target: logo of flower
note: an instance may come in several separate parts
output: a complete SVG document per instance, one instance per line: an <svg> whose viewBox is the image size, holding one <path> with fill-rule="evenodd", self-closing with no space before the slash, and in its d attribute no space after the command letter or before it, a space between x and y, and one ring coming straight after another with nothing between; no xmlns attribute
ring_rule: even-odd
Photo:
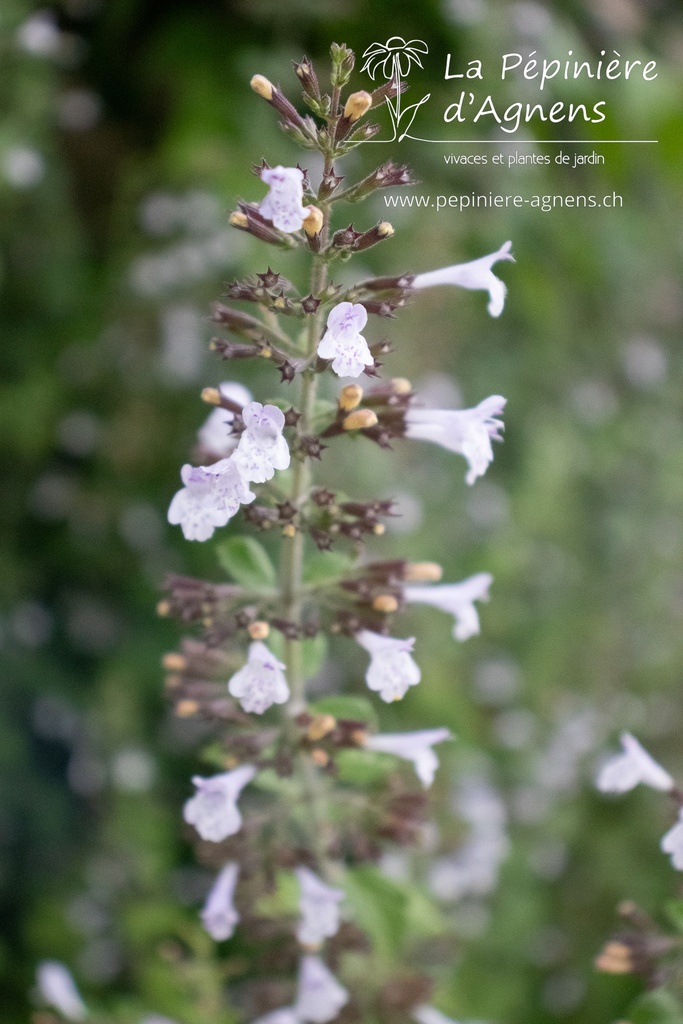
<svg viewBox="0 0 683 1024"><path fill-rule="evenodd" d="M424 41L417 39L406 42L401 36L392 36L384 43L373 43L362 53L365 60L361 70L367 71L373 82L378 72L395 86L397 91L393 101L388 98L387 103L392 121L393 133L392 139L387 141L401 140L405 138L420 106L430 98L429 93L416 103L401 109L401 94L403 87L403 80L409 73L413 62L423 69L420 55L428 54L428 46ZM405 120L405 126L399 137L399 126Z"/></svg>

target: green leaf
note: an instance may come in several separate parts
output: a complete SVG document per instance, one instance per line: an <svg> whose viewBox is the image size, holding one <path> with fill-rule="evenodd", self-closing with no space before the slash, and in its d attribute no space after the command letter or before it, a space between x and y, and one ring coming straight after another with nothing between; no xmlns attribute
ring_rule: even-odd
<svg viewBox="0 0 683 1024"><path fill-rule="evenodd" d="M367 723L374 728L378 728L378 719L374 707L366 698L352 695L334 695L320 700L311 705L311 709L316 714L328 714L337 718L359 720Z"/></svg>
<svg viewBox="0 0 683 1024"><path fill-rule="evenodd" d="M405 891L401 886L382 875L374 866L363 866L348 871L345 880L345 887L349 904L353 911L355 921L371 938L374 950L380 958L394 959L401 948L406 928L408 901Z"/></svg>
<svg viewBox="0 0 683 1024"><path fill-rule="evenodd" d="M302 657L304 676L306 680L311 679L318 675L324 663L327 653L327 642L324 634L320 633L315 638L302 640Z"/></svg>
<svg viewBox="0 0 683 1024"><path fill-rule="evenodd" d="M340 579L348 575L355 568L355 559L341 553L320 551L308 558L304 570L303 578L305 583L321 583L331 580Z"/></svg>
<svg viewBox="0 0 683 1024"><path fill-rule="evenodd" d="M683 1024L683 1006L680 1002L671 992L664 988L660 988L644 995L636 1001L629 1015L631 1024Z"/></svg>
<svg viewBox="0 0 683 1024"><path fill-rule="evenodd" d="M256 907L259 914L268 917L279 917L283 915L292 915L297 914L299 907L299 885L292 871L277 871L274 890L261 895L257 900Z"/></svg>
<svg viewBox="0 0 683 1024"><path fill-rule="evenodd" d="M346 749L339 751L336 760L339 781L359 788L366 789L386 781L392 770L391 760L378 753L361 749Z"/></svg>
<svg viewBox="0 0 683 1024"><path fill-rule="evenodd" d="M260 543L253 538L244 535L226 539L215 547L221 567L238 583L248 589L258 589L275 586L277 582L277 574L269 555Z"/></svg>
<svg viewBox="0 0 683 1024"><path fill-rule="evenodd" d="M678 931L683 932L683 899L674 899L669 901L664 905L665 912L669 920Z"/></svg>

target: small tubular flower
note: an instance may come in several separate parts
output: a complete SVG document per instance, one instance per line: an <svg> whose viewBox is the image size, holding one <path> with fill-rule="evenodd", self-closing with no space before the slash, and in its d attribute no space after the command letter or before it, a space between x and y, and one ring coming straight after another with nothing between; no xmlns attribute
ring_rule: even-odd
<svg viewBox="0 0 683 1024"><path fill-rule="evenodd" d="M234 905L234 895L239 873L239 864L231 862L224 866L218 875L208 895L201 914L202 921L207 932L217 941L226 940L232 936L236 925L239 920L239 915Z"/></svg>
<svg viewBox="0 0 683 1024"><path fill-rule="evenodd" d="M372 657L366 673L366 682L370 690L377 691L386 703L402 699L409 687L418 684L421 678L421 671L411 655L416 638L401 639L384 636L368 630L363 630L356 634L355 639Z"/></svg>
<svg viewBox="0 0 683 1024"><path fill-rule="evenodd" d="M300 896L299 905L302 917L296 934L299 942L306 946L317 946L325 939L334 936L339 928L339 904L344 897L342 890L328 886L312 871L304 866L294 870L300 887Z"/></svg>
<svg viewBox="0 0 683 1024"><path fill-rule="evenodd" d="M290 454L286 439L281 435L285 422L284 413L277 406L252 402L244 407L242 414L245 427L233 458L246 479L251 482L262 483L272 478L275 470L284 470L290 465Z"/></svg>
<svg viewBox="0 0 683 1024"><path fill-rule="evenodd" d="M681 810L676 824L662 837L660 845L662 851L670 855L673 866L678 870L683 871L683 810Z"/></svg>
<svg viewBox="0 0 683 1024"><path fill-rule="evenodd" d="M225 457L231 454L238 444L238 438L232 433L235 413L227 409L219 408L214 408L198 432L198 439L203 448L217 456ZM238 382L223 382L218 389L219 395L243 406L251 402L252 397L249 391Z"/></svg>
<svg viewBox="0 0 683 1024"><path fill-rule="evenodd" d="M330 312L327 320L326 331L318 346L317 353L321 358L332 360L332 370L342 377L357 377L361 375L365 367L374 365L374 359L364 338L361 333L367 322L368 314L364 306L360 303L340 302Z"/></svg>
<svg viewBox="0 0 683 1024"><path fill-rule="evenodd" d="M340 984L321 959L314 955L304 955L301 960L298 980L297 997L293 1011L302 1021L314 1024L327 1024L334 1019L348 1000L350 994Z"/></svg>
<svg viewBox="0 0 683 1024"><path fill-rule="evenodd" d="M59 961L43 961L38 965L36 975L37 986L39 995L43 1002L56 1010L69 1021L83 1021L87 1015L87 1010L69 970Z"/></svg>
<svg viewBox="0 0 683 1024"><path fill-rule="evenodd" d="M621 737L623 752L610 758L603 766L597 776L596 785L599 791L613 793L626 793L642 783L660 791L670 791L675 785L673 778L657 763L631 734L624 732Z"/></svg>
<svg viewBox="0 0 683 1024"><path fill-rule="evenodd" d="M461 642L480 633L480 622L474 602L478 600L489 601L489 588L493 581L492 575L488 573L478 573L458 583L430 587L426 586L404 587L404 597L407 602L428 604L453 615L455 619L453 637Z"/></svg>
<svg viewBox="0 0 683 1024"><path fill-rule="evenodd" d="M256 641L250 644L247 664L230 678L228 685L229 693L238 699L244 711L261 714L274 704L283 704L288 700L290 693L285 676L282 671L286 667L276 659L264 642Z"/></svg>
<svg viewBox="0 0 683 1024"><path fill-rule="evenodd" d="M237 805L237 801L242 790L256 775L256 768L251 765L243 765L231 771L207 778L198 776L193 776L192 781L198 792L185 803L183 814L184 820L195 828L203 840L213 842L219 842L241 830L242 818Z"/></svg>
<svg viewBox="0 0 683 1024"><path fill-rule="evenodd" d="M181 478L185 486L176 493L170 504L167 516L169 523L181 526L185 539L201 541L209 540L216 527L224 526L237 512L241 504L251 503L256 495L250 491L238 464L232 459L224 459L208 467L194 467L186 463L181 470Z"/></svg>
<svg viewBox="0 0 683 1024"><path fill-rule="evenodd" d="M429 441L464 456L469 466L465 479L468 485L472 485L478 477L483 476L493 459L491 440L502 441L501 432L504 428L503 421L497 418L502 412L508 400L498 395L492 395L471 409L459 410L430 410L413 407L405 411L405 437Z"/></svg>
<svg viewBox="0 0 683 1024"><path fill-rule="evenodd" d="M456 285L467 289L488 291L489 295L488 311L492 317L499 317L503 310L507 288L505 284L493 274L491 268L496 261L505 260L515 261L510 252L512 243L508 240L498 251L467 263L455 265L418 275L412 280L412 287L418 289L447 284Z"/></svg>
<svg viewBox="0 0 683 1024"><path fill-rule="evenodd" d="M293 232L301 229L306 213L303 203L303 172L298 168L287 168L279 165L274 168L264 168L260 176L262 181L269 186L269 192L260 205L260 213L272 222L275 228L285 232Z"/></svg>
<svg viewBox="0 0 683 1024"><path fill-rule="evenodd" d="M416 773L424 788L428 788L432 785L439 760L432 747L436 744L452 738L451 732L446 728L394 734L380 734L368 737L365 742L366 749L378 752L390 754L413 762Z"/></svg>

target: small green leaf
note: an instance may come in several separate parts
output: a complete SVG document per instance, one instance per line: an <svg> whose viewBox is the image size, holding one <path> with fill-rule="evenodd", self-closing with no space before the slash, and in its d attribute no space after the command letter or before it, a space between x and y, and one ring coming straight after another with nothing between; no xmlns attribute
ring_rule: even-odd
<svg viewBox="0 0 683 1024"><path fill-rule="evenodd" d="M342 579L350 573L355 567L355 560L344 554L336 552L327 552L321 551L309 557L304 569L304 583L323 583L330 580Z"/></svg>
<svg viewBox="0 0 683 1024"><path fill-rule="evenodd" d="M256 540L247 536L239 536L226 539L215 547L221 567L238 583L248 589L258 589L275 586L277 582L276 570L265 548Z"/></svg>
<svg viewBox="0 0 683 1024"><path fill-rule="evenodd" d="M347 871L345 887L349 904L354 912L354 919L361 929L370 934L375 952L381 958L391 959L396 956L402 944L406 927L408 900L403 888L383 875L373 866L364 866Z"/></svg>
<svg viewBox="0 0 683 1024"><path fill-rule="evenodd" d="M336 763L340 782L363 789L367 789L386 781L392 769L390 759L371 751L360 749L343 749L336 755Z"/></svg>
<svg viewBox="0 0 683 1024"><path fill-rule="evenodd" d="M664 988L659 988L640 997L633 1006L629 1015L631 1024L683 1024L683 1006L680 1002L671 992Z"/></svg>
<svg viewBox="0 0 683 1024"><path fill-rule="evenodd" d="M366 698L352 695L336 695L321 699L312 705L313 712L317 714L328 714L338 718L358 720L368 723L375 730L378 725L377 715L373 706Z"/></svg>

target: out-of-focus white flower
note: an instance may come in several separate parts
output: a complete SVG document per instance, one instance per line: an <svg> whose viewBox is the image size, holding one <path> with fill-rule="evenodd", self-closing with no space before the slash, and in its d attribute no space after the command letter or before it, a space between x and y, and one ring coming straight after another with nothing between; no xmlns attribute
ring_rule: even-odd
<svg viewBox="0 0 683 1024"><path fill-rule="evenodd" d="M340 302L330 312L327 320L326 331L318 346L317 353L321 358L331 359L334 372L343 377L357 377L361 375L365 367L374 365L374 360L366 341L361 333L367 322L368 312L361 303Z"/></svg>
<svg viewBox="0 0 683 1024"><path fill-rule="evenodd" d="M339 904L345 895L342 890L326 885L314 872L305 867L299 867L295 871L300 887L300 897L299 904L302 917L296 934L299 942L306 946L317 946L325 939L335 935L339 928Z"/></svg>
<svg viewBox="0 0 683 1024"><path fill-rule="evenodd" d="M242 823L242 818L236 803L242 790L256 775L256 768L251 765L243 765L231 771L207 778L198 776L193 776L192 781L198 792L185 803L183 814L185 822L194 826L203 840L214 842L218 842L238 832Z"/></svg>
<svg viewBox="0 0 683 1024"><path fill-rule="evenodd" d="M10 185L18 189L28 189L38 184L45 175L45 163L41 154L36 150L23 146L17 146L9 149L2 155L1 168L3 176Z"/></svg>
<svg viewBox="0 0 683 1024"><path fill-rule="evenodd" d="M55 57L59 54L62 42L61 35L54 14L46 10L36 12L21 24L17 31L16 39L19 47L27 52L37 56Z"/></svg>
<svg viewBox="0 0 683 1024"><path fill-rule="evenodd" d="M495 395L486 399L473 408L464 410L432 410L415 407L408 409L405 414L405 437L433 442L462 455L466 458L469 468L465 478L468 485L472 485L477 478L484 475L493 458L491 440L502 440L501 432L504 427L502 420L495 418L502 413L507 400L501 396Z"/></svg>
<svg viewBox="0 0 683 1024"><path fill-rule="evenodd" d="M292 1007L287 1007L274 1010L264 1015L253 1021L253 1024L301 1024L301 1019Z"/></svg>
<svg viewBox="0 0 683 1024"><path fill-rule="evenodd" d="M489 295L488 311L492 317L498 317L503 311L506 293L506 285L492 273L491 267L499 260L515 260L510 251L512 242L507 241L498 251L467 263L455 265L418 275L413 280L412 287L418 289L447 284L456 285L467 289L488 291Z"/></svg>
<svg viewBox="0 0 683 1024"><path fill-rule="evenodd" d="M623 733L621 737L623 752L611 758L603 765L596 779L596 786L601 792L622 793L632 790L639 782L661 791L670 791L675 784L673 779L647 752L631 734Z"/></svg>
<svg viewBox="0 0 683 1024"><path fill-rule="evenodd" d="M412 1012L413 1018L417 1024L458 1024L453 1019L448 1017L430 1005L423 1004L414 1008Z"/></svg>
<svg viewBox="0 0 683 1024"><path fill-rule="evenodd" d="M670 855L673 866L678 870L683 871L683 810L680 810L677 823L662 837L660 845L662 851Z"/></svg>
<svg viewBox="0 0 683 1024"><path fill-rule="evenodd" d="M297 997L294 1009L295 1014L303 1021L313 1024L326 1024L334 1019L348 1000L349 996L347 990L343 988L321 959L314 955L306 955L301 958L298 982Z"/></svg>
<svg viewBox="0 0 683 1024"><path fill-rule="evenodd" d="M445 727L436 729L394 734L380 734L368 737L365 742L366 749L394 755L413 762L416 773L425 788L431 787L439 763L438 758L432 748L436 744L452 738L451 731Z"/></svg>
<svg viewBox="0 0 683 1024"><path fill-rule="evenodd" d="M147 1015L141 1019L140 1024L176 1024L176 1022L164 1016L156 1014L150 1014L152 1015Z"/></svg>
<svg viewBox="0 0 683 1024"><path fill-rule="evenodd" d="M355 639L372 657L366 673L366 681L369 688L378 692L385 703L402 699L409 687L420 683L421 675L419 667L411 656L415 638L401 639L383 636L368 630L362 630L356 634Z"/></svg>
<svg viewBox="0 0 683 1024"><path fill-rule="evenodd" d="M233 457L247 480L262 483L272 478L275 470L284 470L290 465L290 454L286 439L281 435L285 422L284 412L274 405L263 405L258 402L251 402L244 407L242 414L245 428Z"/></svg>
<svg viewBox="0 0 683 1024"><path fill-rule="evenodd" d="M480 626L478 614L474 602L478 600L488 601L489 595L488 590L494 578L488 573L478 573L459 583L433 586L409 586L404 588L404 598L410 603L421 603L431 605L454 616L455 621L453 634L456 640L463 641L480 633Z"/></svg>
<svg viewBox="0 0 683 1024"><path fill-rule="evenodd" d="M205 541L211 537L216 527L224 526L237 512L241 504L251 503L256 495L251 492L237 462L232 458L222 460L208 467L194 467L186 463L181 470L181 478L185 486L174 495L167 514L168 521L173 525L181 525L185 538L189 540Z"/></svg>
<svg viewBox="0 0 683 1024"><path fill-rule="evenodd" d="M222 941L231 937L239 920L239 915L234 905L234 895L239 873L239 864L231 862L224 866L218 875L207 897L201 916L206 931L217 941Z"/></svg>
<svg viewBox="0 0 683 1024"><path fill-rule="evenodd" d="M230 678L228 688L231 695L237 697L245 711L261 714L273 704L283 704L288 700L290 693L285 676L281 670L286 667L277 660L265 644L259 640L250 644L247 664Z"/></svg>
<svg viewBox="0 0 683 1024"><path fill-rule="evenodd" d="M227 457L237 446L239 440L232 432L232 427L235 417L235 413L227 409L217 407L212 410L205 422L198 432L198 439L201 445L208 451L218 456ZM236 382L224 382L219 385L219 393L225 398L245 407L253 398L247 388Z"/></svg>
<svg viewBox="0 0 683 1024"><path fill-rule="evenodd" d="M286 168L279 165L274 168L264 168L261 173L261 180L270 187L269 193L260 205L260 213L272 222L275 228L285 232L301 230L306 213L303 203L303 172L298 168Z"/></svg>
<svg viewBox="0 0 683 1024"><path fill-rule="evenodd" d="M69 971L60 961L43 961L38 965L36 976L37 986L40 997L45 1003L58 1011L62 1016L71 1021L83 1021L87 1014L87 1010L73 979Z"/></svg>

